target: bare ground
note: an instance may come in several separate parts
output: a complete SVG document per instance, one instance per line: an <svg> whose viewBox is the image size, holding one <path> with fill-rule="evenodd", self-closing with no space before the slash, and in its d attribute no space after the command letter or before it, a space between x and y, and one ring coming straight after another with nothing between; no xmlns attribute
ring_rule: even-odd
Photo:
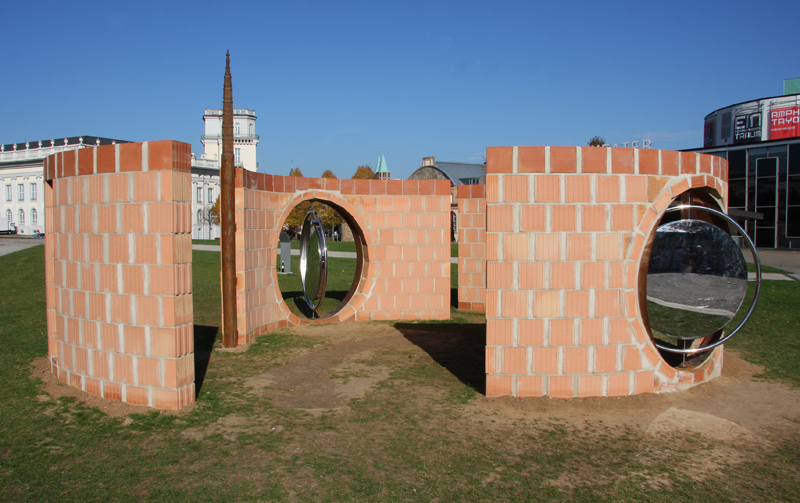
<svg viewBox="0 0 800 503"><path fill-rule="evenodd" d="M300 412L311 422L323 420L337 424L333 430L309 430L302 440L287 435L284 457L312 446L321 453L338 453L368 440L371 452L379 452L398 427L392 420L373 423L368 432L353 419L366 412L353 406L353 400L369 396L387 403L401 399L407 409L424 411L425 423L419 426L420 435L457 443L482 438L482 449L505 450L512 459L532 449L526 431L532 428L568 430L583 445L612 446L617 449L630 442L627 462L679 464L684 476L700 482L723 468L762 459L779 446L800 445L800 390L778 382L757 379L761 369L728 351L722 377L682 392L615 398L558 399L542 398L487 398L481 393L445 413L437 413L444 392L435 385L403 377L405 371L424 372L438 364L460 381L482 391L483 367L483 341L480 336L466 337L458 326L372 323L305 326L292 329L299 336L325 340L314 347L293 350L260 371L237 372L234 358L225 361L233 367L226 380L242 392L242 400L263 401L274 409ZM185 438L201 441L215 434L232 441L242 435L285 435L283 421L267 410L261 416L229 414L210 424L187 428L181 433ZM148 412L146 408L105 401L60 384L48 371L45 358L33 362L33 374L44 381L42 401L68 395L113 417ZM619 484L621 479L596 466L584 465L549 478L544 485L568 491L581 486ZM669 487L674 481L667 472L646 470L628 473L621 478L633 477L652 487ZM263 453L243 451L237 455L242 462L258 463ZM483 478L483 487L501 481L503 466ZM687 459L676 458L676 453L687 453ZM189 409L174 414L185 415Z"/></svg>

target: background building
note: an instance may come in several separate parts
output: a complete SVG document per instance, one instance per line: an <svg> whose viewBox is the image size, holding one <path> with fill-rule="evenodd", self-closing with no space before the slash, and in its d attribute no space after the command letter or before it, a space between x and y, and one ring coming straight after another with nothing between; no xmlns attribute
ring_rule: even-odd
<svg viewBox="0 0 800 503"><path fill-rule="evenodd" d="M127 141L85 135L66 138L0 145L0 185L3 191L0 213L0 224L5 230L10 223L17 227L18 234L28 235L38 232L44 232L45 224L43 174L43 161L45 157L56 153L101 145L120 143L127 143Z"/></svg>
<svg viewBox="0 0 800 503"><path fill-rule="evenodd" d="M221 234L219 226L213 224L210 210L220 193L220 181L219 172L221 164L222 146L222 110L205 109L204 114L204 134L200 137L205 150L200 158L192 154L193 216L193 239L218 239ZM255 133L255 123L257 118L253 109L234 109L234 165L255 172L258 168L256 151L260 138Z"/></svg>
<svg viewBox="0 0 800 503"><path fill-rule="evenodd" d="M784 95L764 98L732 105L715 111L706 116L704 130L704 147L693 151L713 154L727 159L729 166L729 212L747 231L758 247L781 248L800 248L800 79L791 79L784 82Z"/></svg>

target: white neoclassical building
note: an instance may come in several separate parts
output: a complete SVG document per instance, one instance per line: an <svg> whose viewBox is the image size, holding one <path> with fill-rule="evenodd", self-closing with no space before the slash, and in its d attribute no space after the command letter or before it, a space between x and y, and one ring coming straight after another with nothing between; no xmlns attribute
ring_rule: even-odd
<svg viewBox="0 0 800 503"><path fill-rule="evenodd" d="M66 138L0 145L0 230L16 227L18 234L27 235L45 231L43 159L50 155L65 151L110 144L123 143L128 141L91 136L77 136ZM217 239L220 234L219 227L210 223L209 210L219 195L219 175L221 152L222 111L206 109L204 114L205 132L200 138L205 150L200 158L192 154L191 165L193 189L193 239ZM235 109L234 114L234 147L235 165L253 171L257 171L256 150L259 138L255 133L255 111L247 109Z"/></svg>
<svg viewBox="0 0 800 503"><path fill-rule="evenodd" d="M200 137L205 150L200 158L192 154L193 214L193 239L216 239L221 235L219 227L211 223L210 210L220 194L220 181L219 172L221 164L222 144L222 110L206 109L204 113L204 134ZM257 171L256 151L260 138L255 133L256 114L254 110L246 109L234 109L234 165L253 171Z"/></svg>
<svg viewBox="0 0 800 503"><path fill-rule="evenodd" d="M43 159L51 154L84 148L117 143L125 143L125 141L91 136L78 136L72 137L0 145L0 185L2 192L0 214L0 231L15 227L18 234L28 235L44 231L44 192Z"/></svg>

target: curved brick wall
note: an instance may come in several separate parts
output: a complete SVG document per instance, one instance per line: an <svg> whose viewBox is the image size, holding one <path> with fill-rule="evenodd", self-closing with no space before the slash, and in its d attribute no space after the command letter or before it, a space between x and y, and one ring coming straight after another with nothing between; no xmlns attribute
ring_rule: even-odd
<svg viewBox="0 0 800 503"><path fill-rule="evenodd" d="M195 400L194 376L190 212L191 204L190 145L171 141L162 141L102 146L55 154L45 159L46 236L45 251L47 302L48 352L52 370L62 382L106 399L173 410Z"/></svg>
<svg viewBox="0 0 800 503"><path fill-rule="evenodd" d="M709 379L721 372L722 348L718 348L704 364L690 372L678 372L661 359L642 322L638 294L639 268L646 244L662 214L672 200L691 188L705 190L725 208L727 161L708 155L651 150L587 147L493 147L487 149L486 236L487 395L574 397L629 395L671 389Z"/></svg>
<svg viewBox="0 0 800 503"><path fill-rule="evenodd" d="M276 263L279 231L287 215L299 201L315 199L331 202L350 215L362 234L363 265L354 294L340 312L316 322L356 320L450 319L450 187L448 181L418 180L371 180L331 179L279 176L236 169L236 251L239 344L249 342L256 336L279 327L307 323L288 311L278 288Z"/></svg>

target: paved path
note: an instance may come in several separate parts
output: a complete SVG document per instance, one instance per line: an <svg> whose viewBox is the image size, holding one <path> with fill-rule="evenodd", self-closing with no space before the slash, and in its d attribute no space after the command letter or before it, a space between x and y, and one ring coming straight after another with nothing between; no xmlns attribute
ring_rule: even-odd
<svg viewBox="0 0 800 503"><path fill-rule="evenodd" d="M43 245L44 241L43 239L26 238L20 238L0 237L0 256L33 247L34 246Z"/></svg>

